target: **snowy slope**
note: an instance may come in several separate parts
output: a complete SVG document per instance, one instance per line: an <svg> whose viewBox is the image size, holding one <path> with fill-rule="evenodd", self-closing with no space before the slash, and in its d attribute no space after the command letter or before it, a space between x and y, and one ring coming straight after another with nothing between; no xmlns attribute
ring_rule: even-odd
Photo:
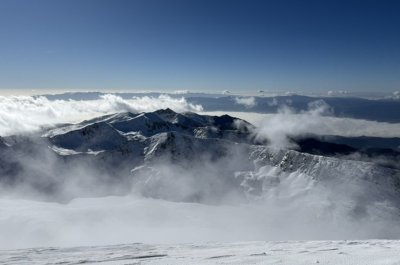
<svg viewBox="0 0 400 265"><path fill-rule="evenodd" d="M153 245L137 244L89 247L59 248L43 248L0 251L0 260L9 265L70 264L104 264L111 265L134 264L175 265L180 264L184 265L189 264L235 264L239 265L246 264L264 265L269 264L295 265L330 264L343 265L347 264L356 265L400 265L400 241L370 240L368 241L297 241L263 242L212 243L204 244L164 245Z"/></svg>

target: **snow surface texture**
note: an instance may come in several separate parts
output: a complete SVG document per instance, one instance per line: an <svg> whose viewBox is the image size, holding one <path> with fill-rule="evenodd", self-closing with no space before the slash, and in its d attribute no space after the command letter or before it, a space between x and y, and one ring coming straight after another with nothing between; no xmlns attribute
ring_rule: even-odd
<svg viewBox="0 0 400 265"><path fill-rule="evenodd" d="M294 265L326 264L377 265L400 265L400 241L368 240L370 241L297 241L263 242L219 243L172 245L155 245L135 244L91 247L57 248L42 248L0 251L0 260L3 260L3 264L13 265L64 264L102 264L107 265L146 264L163 265L168 264L172 265L203 264L255 264L264 265L271 264Z"/></svg>

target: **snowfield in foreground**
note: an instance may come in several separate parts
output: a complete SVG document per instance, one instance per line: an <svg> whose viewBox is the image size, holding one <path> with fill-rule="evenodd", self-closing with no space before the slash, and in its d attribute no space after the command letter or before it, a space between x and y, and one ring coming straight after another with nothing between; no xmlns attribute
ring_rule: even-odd
<svg viewBox="0 0 400 265"><path fill-rule="evenodd" d="M27 264L113 264L217 264L346 264L356 265L381 264L389 265L400 264L400 241L376 240L366 241L294 241L219 243L171 245L155 245L135 244L91 247L57 248L40 248L0 251L0 259L3 264L16 264L20 265Z"/></svg>

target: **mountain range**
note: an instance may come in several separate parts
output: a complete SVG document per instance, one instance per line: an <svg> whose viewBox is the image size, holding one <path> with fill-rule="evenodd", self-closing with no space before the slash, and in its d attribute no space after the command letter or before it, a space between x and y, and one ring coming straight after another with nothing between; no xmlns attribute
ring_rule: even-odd
<svg viewBox="0 0 400 265"><path fill-rule="evenodd" d="M39 133L9 136L0 138L0 181L4 190L23 190L23 196L35 196L46 200L67 201L76 197L119 195L134 192L149 197L174 201L193 202L212 204L241 202L266 199L273 195L277 198L290 197L301 197L323 189L336 198L336 203L349 204L343 198L352 202L349 210L360 216L366 214L369 205L387 204L390 209L400 209L400 171L396 163L388 163L399 157L400 138L383 138L323 136L306 135L290 139L297 145L297 150L274 149L268 146L269 139L256 136L257 128L246 121L226 115L220 116L199 115L191 112L177 113L168 108L146 113L120 113L98 117L75 124L62 124L49 128L45 128Z"/></svg>

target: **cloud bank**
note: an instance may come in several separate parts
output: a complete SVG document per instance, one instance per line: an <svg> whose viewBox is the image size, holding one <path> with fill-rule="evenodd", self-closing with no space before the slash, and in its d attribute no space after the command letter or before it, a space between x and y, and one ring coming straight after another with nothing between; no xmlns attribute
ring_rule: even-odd
<svg viewBox="0 0 400 265"><path fill-rule="evenodd" d="M308 104L308 110L304 111L298 112L288 106L284 105L280 106L277 114L265 114L249 112L224 112L220 111L206 112L201 113L211 115L221 115L226 114L243 119L258 127L254 134L261 139L268 138L271 146L278 148L291 148L295 147L289 140L289 138L308 134L325 135L333 135L349 137L365 136L378 137L400 137L400 124L374 121L359 119L336 117L334 115L334 109L321 99Z"/></svg>
<svg viewBox="0 0 400 265"><path fill-rule="evenodd" d="M277 148L295 148L288 138L309 134L325 135L352 136L365 136L388 137L399 137L400 133L400 124L370 121L366 120L334 117L334 110L322 100L318 100L310 103L307 111L303 111L298 113L289 107L283 105L276 114L270 115L266 115L262 118L257 119L258 127L255 135L260 138L266 138L270 140L270 146Z"/></svg>
<svg viewBox="0 0 400 265"><path fill-rule="evenodd" d="M0 97L0 136L10 135L11 134L37 131L44 126L50 126L57 123L74 122L93 117L118 112L147 112L165 108L170 108L177 112L190 111L202 111L202 106L189 103L185 98L173 98L167 95L161 95L158 97L151 97L147 96L141 97L137 97L127 100L115 95L107 94L96 100L57 100L51 101L44 97L18 96L5 97L5 96Z"/></svg>
<svg viewBox="0 0 400 265"><path fill-rule="evenodd" d="M353 137L360 136L383 137L399 137L400 133L400 123L394 123L379 122L360 119L344 118L321 115L312 111L298 113L289 108L285 107L280 109L277 114L265 114L249 112L226 112L222 111L202 112L202 114L209 115L222 115L226 114L246 120L259 128L257 134L261 137L271 137L276 135L280 139L282 139L283 147L285 147L287 137L292 136L297 136L307 134L328 135L332 135ZM275 142L279 148L279 142Z"/></svg>
<svg viewBox="0 0 400 265"><path fill-rule="evenodd" d="M235 103L241 105L245 106L246 108L250 108L256 106L256 102L255 97L236 97L235 99Z"/></svg>

